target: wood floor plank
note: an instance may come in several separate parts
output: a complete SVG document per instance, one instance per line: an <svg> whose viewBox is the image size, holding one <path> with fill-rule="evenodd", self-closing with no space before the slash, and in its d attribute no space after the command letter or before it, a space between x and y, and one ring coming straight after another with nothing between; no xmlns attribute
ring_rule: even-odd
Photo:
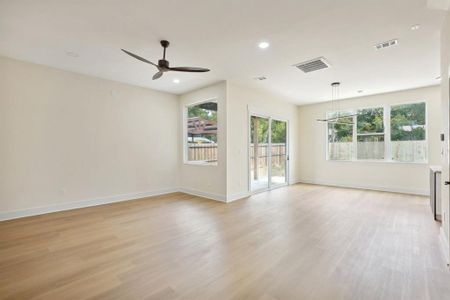
<svg viewBox="0 0 450 300"><path fill-rule="evenodd" d="M440 251L438 237L439 227L432 219L426 197L410 195L299 184L255 195L247 199L226 204L180 193L0 222L0 299L289 299L450 299L450 275Z"/></svg>

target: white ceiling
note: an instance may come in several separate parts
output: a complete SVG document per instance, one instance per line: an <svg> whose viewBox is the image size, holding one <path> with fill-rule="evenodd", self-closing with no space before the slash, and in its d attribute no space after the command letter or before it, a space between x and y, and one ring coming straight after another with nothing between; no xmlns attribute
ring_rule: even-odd
<svg viewBox="0 0 450 300"><path fill-rule="evenodd" d="M6 56L85 74L178 94L225 79L247 86L257 87L282 96L298 104L328 100L331 95L330 82L341 81L341 98L379 93L437 84L436 78L439 74L439 32L445 13L441 10L427 9L427 0L232 0L102 0L77 1L61 0L0 0L0 54ZM212 72L196 74L168 72L159 80L151 81L155 69L122 53L119 48L124 48L155 62L163 55L158 41L164 38L172 42L167 54L172 66L197 66L210 68ZM291 65L324 55L332 65L331 69L305 74ZM374 51L373 44L394 38L399 38L399 46L378 51ZM257 44L263 40L269 41L271 45L267 50L258 49ZM269 79L257 82L251 78L262 75ZM411 31L412 24L420 24L420 30ZM78 53L78 57L67 56L66 51ZM182 82L174 85L173 78L179 78ZM361 95L357 90L365 90Z"/></svg>

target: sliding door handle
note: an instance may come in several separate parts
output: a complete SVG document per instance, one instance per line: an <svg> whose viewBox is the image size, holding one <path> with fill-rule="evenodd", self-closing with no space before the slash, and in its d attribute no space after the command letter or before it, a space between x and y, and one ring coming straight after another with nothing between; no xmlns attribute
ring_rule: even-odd
<svg viewBox="0 0 450 300"><path fill-rule="evenodd" d="M446 185L450 185L450 181L445 181L444 184Z"/></svg>

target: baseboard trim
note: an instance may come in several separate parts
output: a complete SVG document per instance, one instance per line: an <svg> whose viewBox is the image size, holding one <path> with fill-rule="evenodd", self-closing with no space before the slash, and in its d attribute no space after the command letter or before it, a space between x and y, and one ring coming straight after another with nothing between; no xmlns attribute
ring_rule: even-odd
<svg viewBox="0 0 450 300"><path fill-rule="evenodd" d="M439 237L441 249L446 263L448 266L450 263L450 248L449 242L444 231L442 226L441 225L440 230Z"/></svg>
<svg viewBox="0 0 450 300"><path fill-rule="evenodd" d="M227 200L225 201L228 203L245 198L251 196L251 192L245 191L247 192L242 192L234 194L227 196Z"/></svg>
<svg viewBox="0 0 450 300"><path fill-rule="evenodd" d="M193 189L187 188L179 188L178 191L183 193L201 197L217 201L224 202L224 203L227 202L227 198L226 196L208 192L205 192Z"/></svg>
<svg viewBox="0 0 450 300"><path fill-rule="evenodd" d="M0 221L10 220L20 218L40 215L57 212L89 207L125 201L135 200L148 197L156 196L178 192L184 193L226 203L227 202L237 200L246 196L235 198L233 197L228 200L227 196L186 188L168 188L164 189L144 192L131 193L104 197L59 204L55 204L51 205L20 210L0 212Z"/></svg>
<svg viewBox="0 0 450 300"><path fill-rule="evenodd" d="M429 196L429 191L420 189L408 189L392 187L386 187L370 185L359 185L347 184L331 182L316 180L299 180L298 183L320 185L336 187L349 188L358 189L371 190L388 192L408 194L427 196Z"/></svg>
<svg viewBox="0 0 450 300"><path fill-rule="evenodd" d="M0 212L0 221L2 221L20 218L45 214L62 211L95 206L112 203L126 201L135 200L143 198L167 194L177 192L180 190L176 188L167 188L158 190L124 194L97 198L86 200L79 201L52 205L19 210L3 212Z"/></svg>
<svg viewBox="0 0 450 300"><path fill-rule="evenodd" d="M289 180L289 185L293 185L299 183L301 183L301 180L299 179L291 179L293 180Z"/></svg>
<svg viewBox="0 0 450 300"><path fill-rule="evenodd" d="M226 196L208 192L187 188L168 188L158 190L124 194L104 197L67 203L57 204L14 211L0 212L0 221L8 220L62 211L107 204L118 202L134 200L142 198L167 194L176 192L180 192L213 200L228 203L248 197L253 193L247 191ZM299 180L295 180L295 183L291 181L290 185L297 183L313 184L340 187L349 188L364 189L391 192L424 195L428 195L428 191L409 189L405 189L389 188L373 186L360 186L341 184L319 181ZM447 261L449 261L448 256L448 241L447 244Z"/></svg>

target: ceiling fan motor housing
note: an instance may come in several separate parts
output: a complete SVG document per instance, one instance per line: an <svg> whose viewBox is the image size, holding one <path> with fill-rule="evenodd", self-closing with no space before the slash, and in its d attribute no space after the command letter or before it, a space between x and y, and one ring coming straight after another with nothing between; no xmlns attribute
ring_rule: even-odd
<svg viewBox="0 0 450 300"><path fill-rule="evenodd" d="M168 70L169 66L169 61L165 60L166 59L162 59L158 61L158 66L162 68L167 68Z"/></svg>

